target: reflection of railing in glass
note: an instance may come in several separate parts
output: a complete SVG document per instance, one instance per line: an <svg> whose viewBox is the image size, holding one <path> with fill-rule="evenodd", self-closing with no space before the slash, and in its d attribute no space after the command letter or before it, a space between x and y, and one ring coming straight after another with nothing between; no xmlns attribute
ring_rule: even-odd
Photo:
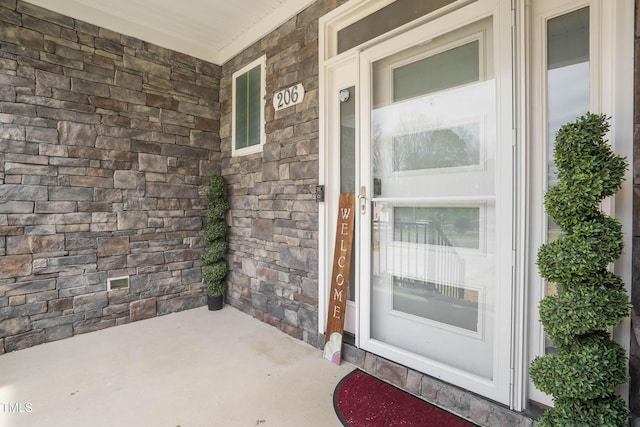
<svg viewBox="0 0 640 427"><path fill-rule="evenodd" d="M444 246L453 246L450 240L437 222L432 220L418 220L412 221L396 220L394 223L394 241L411 242Z"/></svg>
<svg viewBox="0 0 640 427"><path fill-rule="evenodd" d="M431 245L431 250L424 254L420 254L418 250L412 251L415 256L425 257L421 260L415 259L416 265L422 260L427 267L431 264L427 258L431 256L435 258L435 270L433 274L438 280L435 284L435 289L442 295L458 298L464 298L464 288L448 284L461 283L464 278L464 261L456 251L450 240L437 222L430 220L418 220L416 221L394 221L394 240L402 242L410 242ZM430 277L427 271L425 277Z"/></svg>
<svg viewBox="0 0 640 427"><path fill-rule="evenodd" d="M454 285L464 282L464 261L458 253L450 240L437 222L432 220L422 220L408 221L394 220L393 241L429 245L429 247L420 248L416 247L405 252L401 249L402 264L409 264L403 270L414 279L418 278L435 282L435 288L441 295L464 299L464 288Z"/></svg>
<svg viewBox="0 0 640 427"><path fill-rule="evenodd" d="M477 332L479 319L479 292L464 286L465 276L465 261L442 227L442 222L431 219L404 219L398 215L401 211L415 208L401 207L394 207L395 217L392 225L387 222L374 223L374 233L379 243L377 264L392 284L392 304L393 310L455 327ZM380 242L380 238L387 239Z"/></svg>
<svg viewBox="0 0 640 427"><path fill-rule="evenodd" d="M406 206L394 207L394 222L396 229L405 225L409 228L423 224L432 223L447 241L446 245L461 248L480 249L480 207L476 206ZM410 234L403 236L395 233L394 240L401 241L408 238L408 241L414 241ZM437 244L426 241L422 241L426 244ZM420 237L420 232L418 231L416 238Z"/></svg>

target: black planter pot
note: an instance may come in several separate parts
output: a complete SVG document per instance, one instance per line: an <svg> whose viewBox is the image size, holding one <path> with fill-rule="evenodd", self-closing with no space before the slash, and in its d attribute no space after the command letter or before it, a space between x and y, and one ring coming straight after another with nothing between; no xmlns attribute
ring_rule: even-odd
<svg viewBox="0 0 640 427"><path fill-rule="evenodd" d="M208 310L213 311L221 310L223 306L223 295L218 295L220 296L207 296Z"/></svg>

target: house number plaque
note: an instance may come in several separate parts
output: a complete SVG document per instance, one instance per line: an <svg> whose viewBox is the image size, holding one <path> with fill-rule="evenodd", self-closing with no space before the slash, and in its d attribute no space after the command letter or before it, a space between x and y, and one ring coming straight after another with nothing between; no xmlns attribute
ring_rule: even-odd
<svg viewBox="0 0 640 427"><path fill-rule="evenodd" d="M273 105L276 111L301 103L303 101L305 93L302 83L298 84L279 91L274 94L273 99Z"/></svg>

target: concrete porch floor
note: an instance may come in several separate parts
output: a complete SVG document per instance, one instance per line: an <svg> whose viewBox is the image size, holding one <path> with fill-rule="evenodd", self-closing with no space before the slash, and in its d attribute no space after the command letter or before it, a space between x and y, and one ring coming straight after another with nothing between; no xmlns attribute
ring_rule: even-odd
<svg viewBox="0 0 640 427"><path fill-rule="evenodd" d="M192 427L342 426L333 410L332 397L335 386L354 367L347 363L337 366L324 359L320 351L229 306L220 311L211 313L204 307L132 323L45 344L0 356L0 427L41 426L111 426Z"/></svg>

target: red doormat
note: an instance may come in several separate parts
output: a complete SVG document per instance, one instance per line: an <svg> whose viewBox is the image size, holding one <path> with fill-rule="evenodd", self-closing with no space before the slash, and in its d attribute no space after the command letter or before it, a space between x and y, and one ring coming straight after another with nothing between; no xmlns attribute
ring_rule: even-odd
<svg viewBox="0 0 640 427"><path fill-rule="evenodd" d="M471 427L475 425L464 420L384 382L360 370L356 369L340 381L334 393L334 407L339 418L345 427L383 427L398 426L431 427Z"/></svg>

